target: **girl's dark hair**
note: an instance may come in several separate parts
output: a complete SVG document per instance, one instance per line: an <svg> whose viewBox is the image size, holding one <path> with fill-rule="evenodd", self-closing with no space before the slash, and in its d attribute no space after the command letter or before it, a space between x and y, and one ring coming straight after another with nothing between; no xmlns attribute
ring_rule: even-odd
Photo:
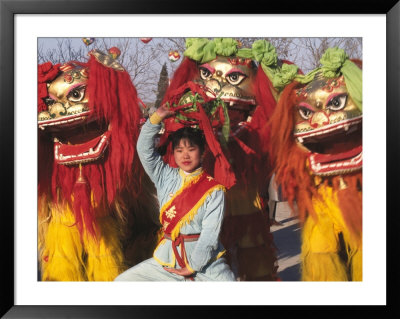
<svg viewBox="0 0 400 319"><path fill-rule="evenodd" d="M182 139L186 139L189 141L190 145L196 145L199 147L201 155L204 152L205 148L205 138L203 133L202 130L196 128L188 127L184 127L176 131L171 134L172 147L173 151L179 144Z"/></svg>

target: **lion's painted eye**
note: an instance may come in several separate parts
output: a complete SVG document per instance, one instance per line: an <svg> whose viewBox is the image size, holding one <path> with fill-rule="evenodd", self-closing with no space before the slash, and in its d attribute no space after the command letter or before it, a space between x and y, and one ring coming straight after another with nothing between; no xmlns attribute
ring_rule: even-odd
<svg viewBox="0 0 400 319"><path fill-rule="evenodd" d="M241 72L236 71L229 73L226 77L227 81L232 85L237 85L241 83L247 76L243 73Z"/></svg>
<svg viewBox="0 0 400 319"><path fill-rule="evenodd" d="M344 94L336 95L329 100L326 105L326 108L333 111L338 111L344 108L346 104L347 99L347 95L346 93Z"/></svg>
<svg viewBox="0 0 400 319"><path fill-rule="evenodd" d="M310 109L308 108L303 106L299 106L298 111L300 115L303 119L307 120L315 113Z"/></svg>
<svg viewBox="0 0 400 319"><path fill-rule="evenodd" d="M211 70L207 69L209 68L203 67L199 67L200 75L200 77L204 80L211 78L212 74Z"/></svg>
<svg viewBox="0 0 400 319"><path fill-rule="evenodd" d="M67 97L69 101L76 102L80 102L83 98L85 96L85 92L86 86L80 86L73 89L69 92Z"/></svg>

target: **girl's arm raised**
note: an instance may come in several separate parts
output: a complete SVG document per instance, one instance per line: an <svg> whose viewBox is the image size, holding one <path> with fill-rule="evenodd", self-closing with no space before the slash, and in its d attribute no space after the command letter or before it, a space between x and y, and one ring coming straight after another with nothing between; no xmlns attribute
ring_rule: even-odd
<svg viewBox="0 0 400 319"><path fill-rule="evenodd" d="M157 188L161 187L163 181L168 175L172 173L173 169L163 161L161 157L156 150L155 145L155 137L161 129L161 123L163 119L174 114L174 112L170 111L164 106L160 106L146 122L141 129L137 144L137 149L140 160L146 172Z"/></svg>

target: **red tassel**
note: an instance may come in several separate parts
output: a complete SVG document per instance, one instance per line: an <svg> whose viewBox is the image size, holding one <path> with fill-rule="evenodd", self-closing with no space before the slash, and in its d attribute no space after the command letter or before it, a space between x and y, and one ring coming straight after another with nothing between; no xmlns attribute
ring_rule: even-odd
<svg viewBox="0 0 400 319"><path fill-rule="evenodd" d="M77 228L82 236L84 230L87 230L88 233L94 237L96 237L95 226L94 228L95 216L94 209L91 203L91 196L90 191L88 186L88 182L82 174L81 165L80 168L80 174L73 188L72 194L74 199L73 202L73 211L75 218Z"/></svg>

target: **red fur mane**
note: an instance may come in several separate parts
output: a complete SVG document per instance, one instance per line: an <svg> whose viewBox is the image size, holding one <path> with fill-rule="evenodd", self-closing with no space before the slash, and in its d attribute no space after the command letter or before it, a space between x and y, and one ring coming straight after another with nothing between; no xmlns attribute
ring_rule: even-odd
<svg viewBox="0 0 400 319"><path fill-rule="evenodd" d="M271 120L271 152L275 169L276 179L277 184L281 186L283 194L293 208L296 201L300 220L303 223L308 215L316 217L313 206L312 199L318 197L316 184L313 177L307 168L307 151L302 149L297 145L293 136L294 116L296 101L295 91L300 83L294 82L284 89ZM324 179L323 184L327 186L331 186L338 195L338 203L347 226L350 230L357 238L361 238L362 228L362 214L361 197L362 175L361 171L341 176L334 176ZM341 177L347 185L347 189L341 189L340 184Z"/></svg>
<svg viewBox="0 0 400 319"><path fill-rule="evenodd" d="M40 136L39 147L39 192L45 192L49 183L49 167L52 167L51 180L51 193L55 202L62 202L67 201L73 209L78 229L82 232L85 227L90 234L96 234L96 218L110 211L107 207L113 204L117 194L123 190L129 185L132 197L139 192L142 171L136 153L136 143L139 132L139 122L141 115L136 92L129 75L126 71L118 71L100 64L92 55L87 64L81 63L79 64L88 68L89 75L86 93L89 97L89 107L100 126L107 125L111 130L111 139L105 157L92 163L82 164L82 174L87 183L78 186L76 182L80 173L78 165L59 165L54 162L51 137L43 132Z"/></svg>

